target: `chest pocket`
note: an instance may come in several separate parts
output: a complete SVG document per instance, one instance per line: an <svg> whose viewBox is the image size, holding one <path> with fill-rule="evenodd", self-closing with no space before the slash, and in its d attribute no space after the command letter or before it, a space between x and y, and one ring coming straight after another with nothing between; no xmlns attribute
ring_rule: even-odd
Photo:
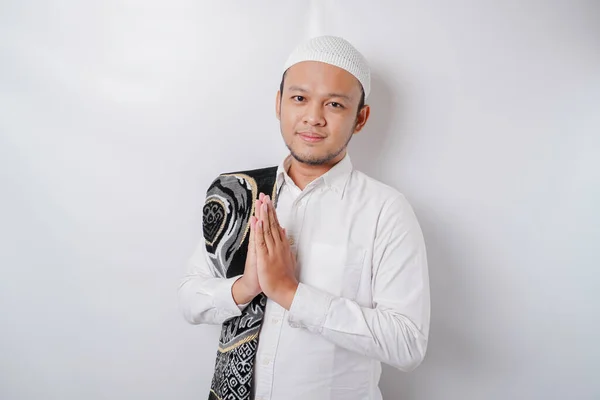
<svg viewBox="0 0 600 400"><path fill-rule="evenodd" d="M364 248L355 245L349 246L325 244L321 243L312 243L306 254L299 264L300 268L299 274L300 282L320 289L337 296L352 299L356 298L357 293L363 269L366 251Z"/></svg>

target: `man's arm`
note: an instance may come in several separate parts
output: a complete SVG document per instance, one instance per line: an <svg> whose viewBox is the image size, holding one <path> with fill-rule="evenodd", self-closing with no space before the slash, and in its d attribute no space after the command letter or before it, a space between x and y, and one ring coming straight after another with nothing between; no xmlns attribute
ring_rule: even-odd
<svg viewBox="0 0 600 400"><path fill-rule="evenodd" d="M430 313L429 283L425 244L420 227L411 207L404 197L400 196L383 211L378 226L372 262L373 266L372 291L374 308L362 307L354 301L333 295L325 291L300 283L294 296L289 312L289 322L292 327L304 328L321 335L339 346L379 360L404 371L412 370L422 362L427 348Z"/></svg>
<svg viewBox="0 0 600 400"><path fill-rule="evenodd" d="M206 250L205 239L202 237L193 255L187 263L187 273L178 290L180 307L186 320L193 324L221 324L229 318L241 315L241 312L261 291L258 281L256 266L255 235L254 230L250 230L248 250L243 274L232 278L219 277L216 269L212 268ZM255 200L255 212L259 217L264 195L261 194L260 198ZM257 216L251 216L250 225L256 221Z"/></svg>
<svg viewBox="0 0 600 400"><path fill-rule="evenodd" d="M202 237L193 255L188 261L186 275L179 286L178 293L180 308L186 320L192 324L221 324L229 318L241 315L241 310L248 304L236 304L232 288L243 275L230 278L215 277L209 266L206 252L205 241Z"/></svg>

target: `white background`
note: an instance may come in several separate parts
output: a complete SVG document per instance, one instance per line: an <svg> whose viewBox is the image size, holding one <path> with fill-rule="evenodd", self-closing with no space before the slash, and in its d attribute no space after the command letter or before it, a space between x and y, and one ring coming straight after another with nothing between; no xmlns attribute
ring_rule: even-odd
<svg viewBox="0 0 600 400"><path fill-rule="evenodd" d="M274 102L285 58L298 42L318 33L346 36L369 60L373 68L372 119L351 144L350 153L356 168L403 191L416 210L428 245L432 300L432 323L427 360L409 375L386 367L380 384L386 400L599 399L600 318L600 4L596 1L256 1L114 0L98 2L2 0L0 12L0 399L201 399L207 396L216 350L218 327L187 325L178 311L176 292L184 267L201 235L201 209L208 184L220 172L277 165L286 153L275 117Z"/></svg>

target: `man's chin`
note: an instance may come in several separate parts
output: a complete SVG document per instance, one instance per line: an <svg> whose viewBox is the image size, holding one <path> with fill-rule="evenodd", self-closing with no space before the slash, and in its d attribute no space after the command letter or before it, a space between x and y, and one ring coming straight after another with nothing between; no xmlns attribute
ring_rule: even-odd
<svg viewBox="0 0 600 400"><path fill-rule="evenodd" d="M324 156L320 156L315 154L301 154L297 153L292 150L290 150L292 157L299 162L308 165L317 166L326 164L332 160L336 156L328 155Z"/></svg>

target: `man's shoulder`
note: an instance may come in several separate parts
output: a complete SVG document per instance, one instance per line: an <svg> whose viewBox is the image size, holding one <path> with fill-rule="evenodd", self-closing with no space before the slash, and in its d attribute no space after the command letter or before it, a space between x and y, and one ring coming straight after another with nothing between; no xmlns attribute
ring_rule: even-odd
<svg viewBox="0 0 600 400"><path fill-rule="evenodd" d="M351 195L351 201L364 205L374 213L378 215L382 215L388 218L394 215L399 215L403 218L414 215L413 207L402 191L392 186L376 179L360 171L353 170L353 184L350 191Z"/></svg>
<svg viewBox="0 0 600 400"><path fill-rule="evenodd" d="M265 191L269 194L276 180L277 165L271 167L267 167L244 170L238 170L229 172L225 172L220 174L214 178L209 186L208 191L221 190L218 188L227 188L236 191L243 188L256 191Z"/></svg>
<svg viewBox="0 0 600 400"><path fill-rule="evenodd" d="M221 173L213 179L213 184L216 182L224 182L233 181L245 178L250 178L254 180L262 180L268 178L275 178L278 166L272 166L270 167L265 167L252 169L242 170L237 170L229 172L225 172Z"/></svg>
<svg viewBox="0 0 600 400"><path fill-rule="evenodd" d="M278 166L270 166L272 167L254 168L256 169L241 170L229 172L221 173L218 177L224 177L240 175L242 176L244 175L249 176L253 178L267 176L274 176L277 171Z"/></svg>
<svg viewBox="0 0 600 400"><path fill-rule="evenodd" d="M357 189L351 191L356 195L361 196L365 196L376 199L384 203L393 202L400 198L404 198L404 194L399 190L392 186L372 177L361 171L354 169L352 176L352 189Z"/></svg>

